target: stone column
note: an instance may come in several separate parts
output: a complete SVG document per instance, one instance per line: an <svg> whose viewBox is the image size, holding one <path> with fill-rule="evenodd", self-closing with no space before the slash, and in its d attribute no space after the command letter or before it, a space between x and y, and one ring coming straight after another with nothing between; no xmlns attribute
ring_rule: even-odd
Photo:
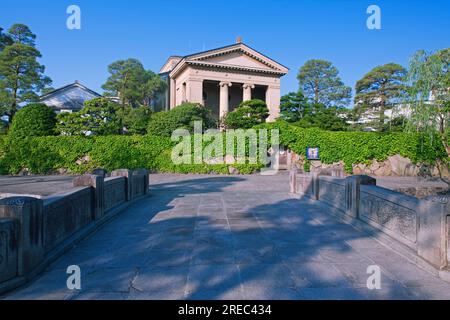
<svg viewBox="0 0 450 320"><path fill-rule="evenodd" d="M171 78L170 81L169 100L169 104L168 109L171 109L175 107L176 105L176 82L175 80Z"/></svg>
<svg viewBox="0 0 450 320"><path fill-rule="evenodd" d="M252 92L251 90L255 88L255 85L246 83L248 84L246 84L243 85L243 101L247 101L252 99Z"/></svg>
<svg viewBox="0 0 450 320"><path fill-rule="evenodd" d="M266 95L266 103L269 110L269 116L267 120L268 122L272 122L276 120L275 119L279 117L280 109L280 86L278 85L271 85L267 88Z"/></svg>
<svg viewBox="0 0 450 320"><path fill-rule="evenodd" d="M220 99L219 114L220 118L223 118L229 111L229 90L228 90L232 85L232 83L228 82L222 82L219 84L220 88Z"/></svg>
<svg viewBox="0 0 450 320"><path fill-rule="evenodd" d="M104 214L104 177L99 175L84 175L79 177L78 177L73 180L73 186L75 187L88 186L93 187L94 191L94 202L93 204L94 220L100 219Z"/></svg>
<svg viewBox="0 0 450 320"><path fill-rule="evenodd" d="M111 173L111 177L125 177L126 179L126 201L131 201L133 193L132 192L132 171L127 169L120 169L112 172Z"/></svg>
<svg viewBox="0 0 450 320"><path fill-rule="evenodd" d="M0 200L0 218L10 218L16 221L19 227L17 248L18 262L18 275L23 275L31 271L44 260L44 231L43 200L30 197L11 197Z"/></svg>
<svg viewBox="0 0 450 320"><path fill-rule="evenodd" d="M363 175L355 175L346 178L346 199L347 203L346 204L346 214L353 218L358 218L359 216L360 189L360 185L376 185L376 179L369 176Z"/></svg>

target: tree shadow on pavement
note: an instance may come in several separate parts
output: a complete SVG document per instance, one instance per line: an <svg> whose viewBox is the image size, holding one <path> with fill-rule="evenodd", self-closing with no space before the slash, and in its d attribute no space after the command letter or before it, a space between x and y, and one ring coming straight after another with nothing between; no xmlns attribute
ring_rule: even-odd
<svg viewBox="0 0 450 320"><path fill-rule="evenodd" d="M274 184L272 192L251 190L245 185L251 177L225 177L196 178L151 185L151 197L132 205L128 210L59 259L38 279L25 288L18 290L7 298L92 299L264 299L406 299L442 297L443 293L450 292L450 286L412 264L365 233L341 222L330 214L328 205L305 198L295 199ZM78 264L82 270L82 291L72 292L66 288L66 267L72 264ZM368 290L367 285L367 267L377 264L381 269L381 290ZM271 177L266 177L267 184L271 184Z"/></svg>

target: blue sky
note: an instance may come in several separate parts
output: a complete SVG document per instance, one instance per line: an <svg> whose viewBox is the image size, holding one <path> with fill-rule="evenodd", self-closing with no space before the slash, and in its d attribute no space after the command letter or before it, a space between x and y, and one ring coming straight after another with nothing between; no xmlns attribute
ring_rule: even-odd
<svg viewBox="0 0 450 320"><path fill-rule="evenodd" d="M367 72L375 66L391 62L399 63L406 66L412 53L419 49L432 50L450 47L450 0L421 1L409 0L320 0L229 0L225 1L201 0L168 1L158 0L149 1L135 0L120 1L96 0L44 0L2 0L0 7L0 26L6 29L12 24L18 22L28 24L37 36L37 45L43 56L41 62L46 65L46 72L54 81L53 86L58 87L78 80L92 89L102 92L101 87L108 75L107 65L116 60L132 57L141 60L146 68L157 72L169 55L183 55L234 43L237 35L242 36L245 43L290 68L290 73L282 80L282 93L298 90L296 75L299 68L308 59L317 58L330 60L337 66L344 82L351 87ZM66 8L73 3L80 6L82 14L82 30L68 30L66 26ZM366 26L366 8L373 3L382 9L382 30L368 30Z"/></svg>

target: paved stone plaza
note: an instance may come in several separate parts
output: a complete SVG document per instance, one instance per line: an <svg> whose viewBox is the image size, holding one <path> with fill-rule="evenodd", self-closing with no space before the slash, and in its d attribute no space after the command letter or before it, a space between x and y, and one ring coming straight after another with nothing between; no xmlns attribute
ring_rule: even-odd
<svg viewBox="0 0 450 320"><path fill-rule="evenodd" d="M10 194L26 194L35 196L46 197L56 193L68 190L72 187L72 182L75 176L35 176L0 176L0 198L5 197ZM415 177L375 177L377 180L377 185L391 190L395 190L400 188L417 187L419 186L425 188L447 188L446 184L437 178L427 179ZM170 179L170 176L165 176L165 179Z"/></svg>
<svg viewBox="0 0 450 320"><path fill-rule="evenodd" d="M60 258L32 283L3 297L7 299L450 299L450 284L420 269L401 256L362 232L335 219L323 203L294 198L289 195L288 177L286 173L275 176L267 177L257 175L249 176L151 175L151 196L134 204L114 220ZM66 267L73 264L80 265L82 273L82 290L74 292L66 289ZM369 290L366 287L368 265L379 265L382 270L382 290Z"/></svg>

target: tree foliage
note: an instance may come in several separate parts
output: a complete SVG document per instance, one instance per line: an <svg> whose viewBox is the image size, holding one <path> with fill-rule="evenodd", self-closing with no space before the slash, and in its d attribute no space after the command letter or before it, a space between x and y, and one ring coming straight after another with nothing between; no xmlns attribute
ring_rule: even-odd
<svg viewBox="0 0 450 320"><path fill-rule="evenodd" d="M3 28L0 27L0 52L7 46L12 44L13 42L12 38L7 34L3 33Z"/></svg>
<svg viewBox="0 0 450 320"><path fill-rule="evenodd" d="M12 138L23 138L33 136L49 136L55 134L56 116L55 112L45 104L35 103L26 106L19 110L14 118L10 129L8 133Z"/></svg>
<svg viewBox="0 0 450 320"><path fill-rule="evenodd" d="M157 92L165 88L165 82L156 74L149 70L145 70L141 62L136 59L128 59L126 60L120 60L113 63L108 66L108 70L110 75L102 88L106 90L106 95L119 97L122 107L128 106L135 107L142 105L149 107L152 100Z"/></svg>
<svg viewBox="0 0 450 320"><path fill-rule="evenodd" d="M400 65L393 63L375 67L356 83L355 108L360 108L362 112L368 110L375 113L378 113L378 121L377 126L379 130L382 130L385 120L385 111L398 104L405 93L406 87L404 82L407 70Z"/></svg>
<svg viewBox="0 0 450 320"><path fill-rule="evenodd" d="M432 136L437 131L441 135L441 140L446 146L447 153L450 158L450 148L447 137L450 125L450 47L434 53L427 53L422 50L415 53L411 59L407 78L409 87L408 94L406 102L411 106L411 114L409 118L408 130L424 132Z"/></svg>
<svg viewBox="0 0 450 320"><path fill-rule="evenodd" d="M349 126L346 122L344 118L339 116L339 110L333 107L331 108L326 108L321 105L313 105L311 108L311 112L309 112L302 117L299 121L293 123L293 125L300 127L307 128L319 128L323 130L334 131L346 131Z"/></svg>
<svg viewBox="0 0 450 320"><path fill-rule="evenodd" d="M85 102L82 110L72 113L62 113L58 115L57 131L63 135L87 135L91 134L96 135L110 135L119 134L121 127L118 114L120 109L119 105L106 98L97 98Z"/></svg>
<svg viewBox="0 0 450 320"><path fill-rule="evenodd" d="M259 124L265 122L269 115L269 111L267 106L265 102L261 100L255 99L241 102L241 103L235 110L231 112L226 115L223 121L224 124L227 129L247 129Z"/></svg>
<svg viewBox="0 0 450 320"><path fill-rule="evenodd" d="M285 120L288 122L294 122L298 121L304 117L309 111L311 105L304 96L301 91L296 92L291 92L281 97L280 104L280 115L281 119Z"/></svg>
<svg viewBox="0 0 450 320"><path fill-rule="evenodd" d="M341 116L343 110L335 107L326 108L326 106L307 101L301 92L292 92L286 95L281 98L281 119L300 127L308 128L315 127L320 129L333 131L346 130L349 126L347 125L345 117Z"/></svg>
<svg viewBox="0 0 450 320"><path fill-rule="evenodd" d="M36 101L41 90L51 83L51 79L44 75L45 67L39 63L37 59L41 57L41 53L35 47L35 36L28 27L22 24L15 24L8 30L7 38L11 40L6 42L7 45L0 51L0 112L4 115L8 115L11 121L13 118L19 105L24 102Z"/></svg>
<svg viewBox="0 0 450 320"><path fill-rule="evenodd" d="M152 113L150 108L146 106L142 106L135 108L128 108L125 110L125 114L123 118L123 124L129 134L137 134L141 135L146 134L149 121Z"/></svg>
<svg viewBox="0 0 450 320"><path fill-rule="evenodd" d="M308 61L301 67L297 76L300 85L300 89L304 96L316 104L322 104L328 107L341 107L349 105L351 97L351 88L345 85L339 76L339 70L328 61L314 59Z"/></svg>

